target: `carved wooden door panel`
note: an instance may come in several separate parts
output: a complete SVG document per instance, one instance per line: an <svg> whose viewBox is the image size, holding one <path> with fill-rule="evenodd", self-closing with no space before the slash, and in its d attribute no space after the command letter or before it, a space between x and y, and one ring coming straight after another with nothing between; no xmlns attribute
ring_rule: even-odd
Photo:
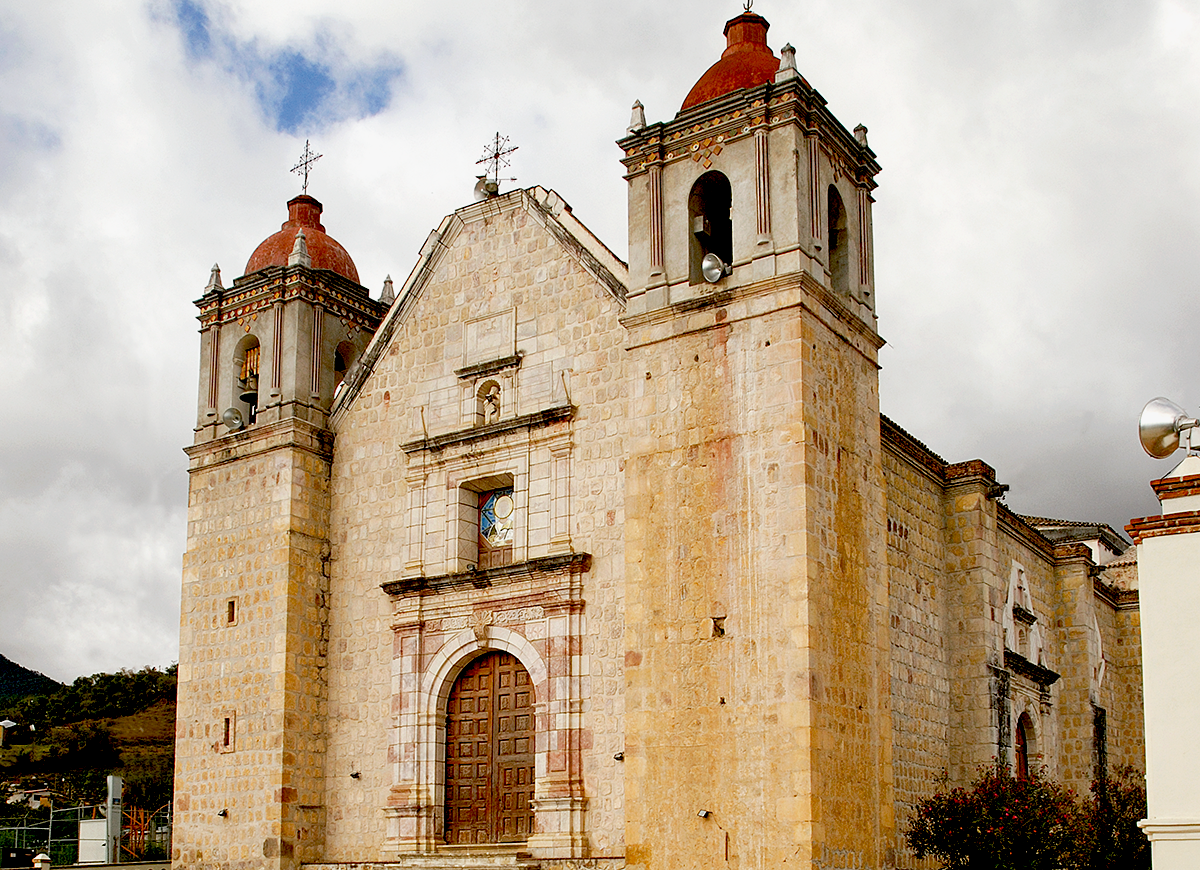
<svg viewBox="0 0 1200 870"><path fill-rule="evenodd" d="M528 674L516 658L506 653L490 653L474 661L460 676L451 691L447 717L445 826L446 842L458 844L525 841L533 831L532 806L535 758L532 686Z"/></svg>

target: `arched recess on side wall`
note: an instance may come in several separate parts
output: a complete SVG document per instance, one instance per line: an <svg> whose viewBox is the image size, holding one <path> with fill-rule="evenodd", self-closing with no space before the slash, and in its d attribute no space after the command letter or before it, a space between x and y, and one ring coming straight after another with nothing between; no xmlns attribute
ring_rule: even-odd
<svg viewBox="0 0 1200 870"><path fill-rule="evenodd" d="M1039 757L1038 740L1032 718L1027 711L1021 713L1017 720L1016 726L1014 730L1014 774L1019 778L1028 778L1032 770L1036 769Z"/></svg>

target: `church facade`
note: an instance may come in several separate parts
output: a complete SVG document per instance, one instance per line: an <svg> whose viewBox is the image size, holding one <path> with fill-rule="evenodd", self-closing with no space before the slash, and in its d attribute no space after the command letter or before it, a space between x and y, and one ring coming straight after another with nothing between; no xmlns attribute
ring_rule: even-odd
<svg viewBox="0 0 1200 870"><path fill-rule="evenodd" d="M622 145L629 192L629 263L620 260L547 188L491 193L446 217L428 237L406 282L376 299L360 284L351 256L324 231L321 203L302 195L228 289L216 269L199 303L202 347L183 584L173 862L177 867L278 868L383 864L408 867L887 868L916 866L901 836L914 803L948 780L962 784L995 758L1019 771L1036 766L1081 791L1106 765L1143 765L1136 568L1108 528L1014 515L986 462L948 463L880 413L870 206L878 165L862 127L848 132L795 67L793 50L768 48L766 20L748 11L726 24L727 48L670 121L647 124L638 104Z"/></svg>

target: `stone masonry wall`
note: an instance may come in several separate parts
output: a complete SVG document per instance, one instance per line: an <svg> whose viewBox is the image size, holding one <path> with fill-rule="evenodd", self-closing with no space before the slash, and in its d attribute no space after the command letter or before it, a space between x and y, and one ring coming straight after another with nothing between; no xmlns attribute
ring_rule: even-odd
<svg viewBox="0 0 1200 870"><path fill-rule="evenodd" d="M192 458L189 502L188 550L184 558L177 728L174 863L224 868L290 867L321 855L320 820L307 808L319 805L324 741L324 572L328 509L328 439L322 431L295 421L260 427L189 450Z"/></svg>
<svg viewBox="0 0 1200 870"><path fill-rule="evenodd" d="M886 596L881 595L882 541L863 532L863 524L883 526L873 349L846 350L863 336L847 337L824 321L800 280L783 279L707 304L628 321L633 366L627 494L626 706L630 868L704 867L728 861L744 868L811 866L843 860L854 866L879 867L891 842L890 723L886 700Z"/></svg>
<svg viewBox="0 0 1200 870"><path fill-rule="evenodd" d="M903 834L917 802L935 792L949 765L948 731L950 698L949 689L945 577L943 573L944 535L941 483L933 478L932 472L905 451L902 444L889 443L885 430L884 466L887 501L888 568L889 572L892 704L898 867L927 866L914 860L903 844Z"/></svg>
<svg viewBox="0 0 1200 870"><path fill-rule="evenodd" d="M414 501L423 481L463 479L498 468L517 468L516 497L523 522L516 560L557 552L589 553L592 567L582 576L581 646L574 650L581 705L562 714L580 717L588 847L594 856L620 856L624 836L622 768L614 756L622 751L623 459L624 355L618 303L553 235L532 203L513 207L521 192L462 211L419 299L411 305L357 399L338 421L333 491L333 584L331 622L330 734L327 761L328 860L377 860L400 849L385 815L392 786L411 777L415 734L394 729L417 701L424 669L453 634L430 633L421 657L412 656L392 629L393 606L379 584L410 576L459 571L449 534L451 501L434 487ZM475 382L454 375L469 360L474 324L505 321L511 311L513 334L508 353L522 354L519 366L495 375L503 387L501 420L569 402L576 409L567 427L565 464L554 465L543 450L508 440L502 454L486 439L453 454L457 470L449 474L439 453L402 451L399 445L472 426ZM463 620L476 610L497 611L496 592L455 597ZM505 631L530 631L523 622L504 625ZM567 524L553 528L552 514Z"/></svg>

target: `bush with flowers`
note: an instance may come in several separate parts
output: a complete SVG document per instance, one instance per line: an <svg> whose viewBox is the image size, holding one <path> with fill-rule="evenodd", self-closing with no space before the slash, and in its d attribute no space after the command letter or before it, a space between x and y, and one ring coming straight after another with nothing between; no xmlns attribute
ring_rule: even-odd
<svg viewBox="0 0 1200 870"><path fill-rule="evenodd" d="M983 769L970 787L944 790L920 802L904 838L918 858L933 857L945 868L968 868L972 870L1146 870L1150 867L1148 844L1136 821L1145 816L1145 794L1140 775L1129 769L1092 785L1092 799L1081 801L1072 792L1037 772L1022 778L1012 776L1005 767L995 766Z"/></svg>

